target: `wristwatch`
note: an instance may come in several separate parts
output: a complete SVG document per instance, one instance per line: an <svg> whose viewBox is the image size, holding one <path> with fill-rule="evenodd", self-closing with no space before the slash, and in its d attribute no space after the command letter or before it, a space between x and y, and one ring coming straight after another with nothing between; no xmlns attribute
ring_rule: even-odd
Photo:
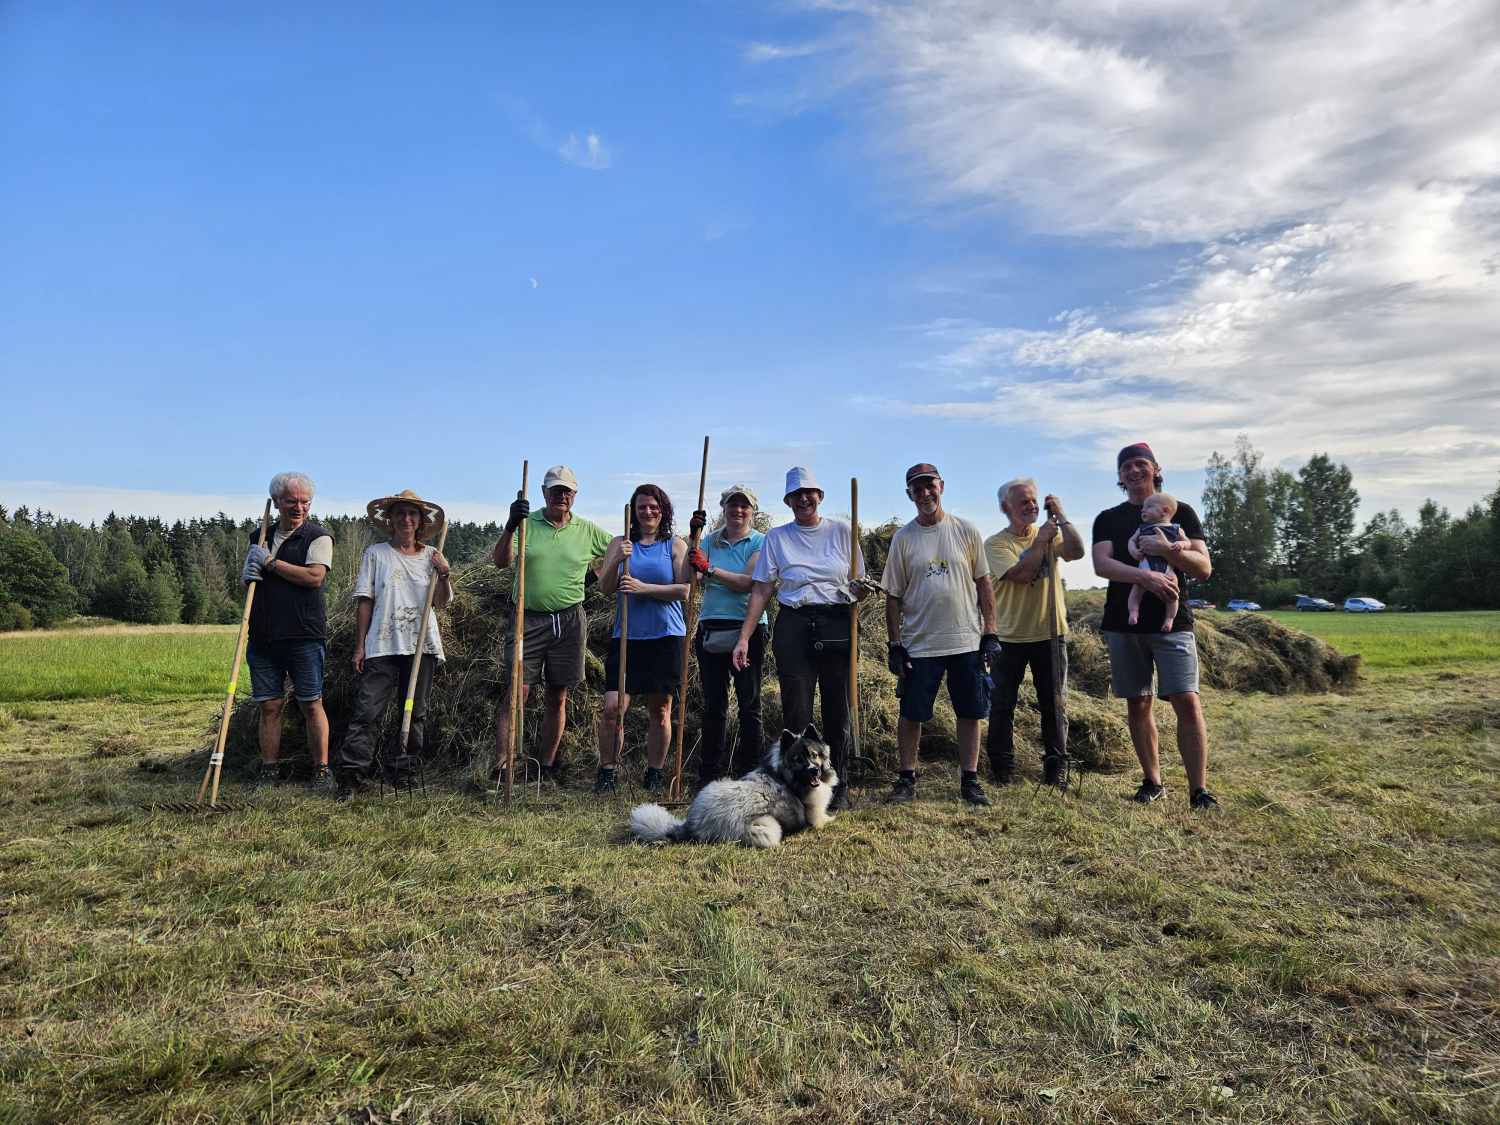
<svg viewBox="0 0 1500 1125"><path fill-rule="evenodd" d="M705 572L705 578L712 577L716 574L716 568L714 565L710 565Z"/></svg>

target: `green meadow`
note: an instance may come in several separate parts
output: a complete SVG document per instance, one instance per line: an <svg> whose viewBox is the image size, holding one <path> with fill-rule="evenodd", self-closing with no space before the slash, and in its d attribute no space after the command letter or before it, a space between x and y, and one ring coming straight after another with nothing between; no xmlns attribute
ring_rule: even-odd
<svg viewBox="0 0 1500 1125"><path fill-rule="evenodd" d="M97 695L127 655L159 651L182 687L136 698L0 697L0 818L0 1122L767 1122L1492 1122L1500 1119L1500 676L1495 615L1290 616L1289 622L1361 651L1375 673L1347 695L1277 696L1205 693L1219 814L1192 815L1164 722L1165 801L1143 808L1127 801L1135 775L1091 775L1067 798L1027 783L996 791L990 810L959 805L951 763L926 762L913 807L884 806L871 789L854 812L766 854L721 845L649 849L627 844L622 827L636 793L600 802L587 794L585 771L506 810L445 779L423 797L369 797L343 807L301 787L225 788L231 811L206 816L171 807L192 797L202 763L182 764L212 728L231 635L96 633L82 650L60 634L0 639L6 685L16 651L41 669L84 662Z"/></svg>
<svg viewBox="0 0 1500 1125"><path fill-rule="evenodd" d="M220 697L226 690L238 626L170 626L148 627L105 626L90 628L0 634L0 703L112 697L128 701L150 701ZM248 694L248 672L242 674L238 692Z"/></svg>

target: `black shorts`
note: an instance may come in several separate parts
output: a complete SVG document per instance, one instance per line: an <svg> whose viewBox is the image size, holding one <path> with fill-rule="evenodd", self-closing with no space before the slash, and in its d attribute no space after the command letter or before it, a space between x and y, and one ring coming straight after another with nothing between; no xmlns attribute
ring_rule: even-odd
<svg viewBox="0 0 1500 1125"><path fill-rule="evenodd" d="M677 690L680 680L683 637L675 636L643 640L628 641L627 694L669 695ZM611 638L605 661L605 692L618 691L619 673L619 638Z"/></svg>
<svg viewBox="0 0 1500 1125"><path fill-rule="evenodd" d="M961 719L983 719L988 715L991 684L978 651L938 657L911 657L911 669L906 678L899 711L902 718L915 722L925 722L931 720L939 687L946 673L949 694L956 716Z"/></svg>

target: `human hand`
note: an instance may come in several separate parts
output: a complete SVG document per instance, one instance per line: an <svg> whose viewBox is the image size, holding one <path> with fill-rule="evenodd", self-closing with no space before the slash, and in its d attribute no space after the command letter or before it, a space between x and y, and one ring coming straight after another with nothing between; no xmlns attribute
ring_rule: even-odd
<svg viewBox="0 0 1500 1125"><path fill-rule="evenodd" d="M619 545L619 555L623 560L628 560L633 553L634 543L627 538L623 538L618 541Z"/></svg>
<svg viewBox="0 0 1500 1125"><path fill-rule="evenodd" d="M911 662L907 649L902 645L894 643L888 643L888 668L892 674L903 679L911 669Z"/></svg>
<svg viewBox="0 0 1500 1125"><path fill-rule="evenodd" d="M432 566L439 578L448 578L451 568L451 566L442 553L435 550L432 557Z"/></svg>
<svg viewBox="0 0 1500 1125"><path fill-rule="evenodd" d="M1176 544L1168 543L1161 534L1143 534L1137 533L1138 548L1142 553L1160 557L1166 556L1171 554Z"/></svg>
<svg viewBox="0 0 1500 1125"><path fill-rule="evenodd" d="M707 516L706 511L702 509L698 509L693 512L689 524L690 534L697 536L703 531L707 523Z"/></svg>
<svg viewBox="0 0 1500 1125"><path fill-rule="evenodd" d="M1061 506L1060 501L1055 495L1049 494L1044 498L1044 508L1059 524L1066 521L1066 516Z"/></svg>
<svg viewBox="0 0 1500 1125"><path fill-rule="evenodd" d="M1002 646L997 634L991 633L984 633L981 639L979 651L983 663L987 666L991 665L996 657L1002 652Z"/></svg>
<svg viewBox="0 0 1500 1125"><path fill-rule="evenodd" d="M511 503L509 510L508 525L513 528L518 525L529 516L530 506L529 501L523 496Z"/></svg>
<svg viewBox="0 0 1500 1125"><path fill-rule="evenodd" d="M646 585L635 577L627 574L622 576L617 587L621 593L634 595L642 593Z"/></svg>
<svg viewBox="0 0 1500 1125"><path fill-rule="evenodd" d="M868 596L880 588L878 584L866 578L855 578L850 581L849 585L851 593L856 601L862 601Z"/></svg>
<svg viewBox="0 0 1500 1125"><path fill-rule="evenodd" d="M362 674L365 662L365 655L363 651L363 644L356 647L352 657L352 664L356 674Z"/></svg>
<svg viewBox="0 0 1500 1125"><path fill-rule="evenodd" d="M260 581L263 577L263 568L271 557L270 551L259 544L254 544L248 549L241 575L242 584L247 584L254 581Z"/></svg>
<svg viewBox="0 0 1500 1125"><path fill-rule="evenodd" d="M1050 544L1052 540L1056 538L1059 533L1057 522L1050 518L1042 522L1037 535L1037 544L1044 546Z"/></svg>
<svg viewBox="0 0 1500 1125"><path fill-rule="evenodd" d="M731 665L737 671L744 670L748 665L748 651L749 645L748 641L742 637L736 644L731 654Z"/></svg>
<svg viewBox="0 0 1500 1125"><path fill-rule="evenodd" d="M1164 572L1143 570L1139 572L1142 577L1141 585L1150 593L1163 600L1168 600L1178 595L1178 584L1174 573L1170 571Z"/></svg>
<svg viewBox="0 0 1500 1125"><path fill-rule="evenodd" d="M689 564L697 573L706 575L710 565L707 555L701 548L694 548L688 553L687 560Z"/></svg>

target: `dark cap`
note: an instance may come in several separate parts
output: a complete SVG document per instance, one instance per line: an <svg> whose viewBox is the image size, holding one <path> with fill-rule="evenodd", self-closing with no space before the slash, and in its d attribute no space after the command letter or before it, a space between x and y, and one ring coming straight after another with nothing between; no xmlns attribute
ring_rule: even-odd
<svg viewBox="0 0 1500 1125"><path fill-rule="evenodd" d="M1126 446L1121 449L1117 457L1117 469L1122 468L1127 461L1138 458L1144 458L1156 464L1156 458L1149 445L1144 442L1138 442Z"/></svg>
<svg viewBox="0 0 1500 1125"><path fill-rule="evenodd" d="M942 479L939 470L933 465L929 463L919 463L908 469L905 475L905 481L908 486L915 480L926 477Z"/></svg>

